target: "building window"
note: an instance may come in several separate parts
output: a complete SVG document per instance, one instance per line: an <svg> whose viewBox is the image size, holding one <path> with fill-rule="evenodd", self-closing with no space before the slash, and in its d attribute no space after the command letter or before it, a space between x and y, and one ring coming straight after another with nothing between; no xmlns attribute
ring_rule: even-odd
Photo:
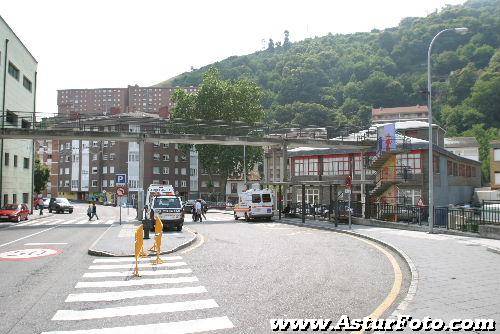
<svg viewBox="0 0 500 334"><path fill-rule="evenodd" d="M97 182L99 181L95 180L92 180L91 183L91 187L97 187Z"/></svg>
<svg viewBox="0 0 500 334"><path fill-rule="evenodd" d="M108 160L108 155L107 154L103 154L103 160Z"/></svg>
<svg viewBox="0 0 500 334"><path fill-rule="evenodd" d="M24 158L23 161L23 168L25 169L29 169L30 159L28 158Z"/></svg>
<svg viewBox="0 0 500 334"><path fill-rule="evenodd" d="M472 177L476 177L476 167L471 167L471 175Z"/></svg>
<svg viewBox="0 0 500 334"><path fill-rule="evenodd" d="M308 188L306 189L305 198L305 202L309 204L314 204L319 203L319 189L312 189ZM302 201L302 193L300 190L297 194L297 203L301 203Z"/></svg>
<svg viewBox="0 0 500 334"><path fill-rule="evenodd" d="M107 148L108 146L108 141L103 141L103 147Z"/></svg>
<svg viewBox="0 0 500 334"><path fill-rule="evenodd" d="M169 167L163 167L163 174L169 174Z"/></svg>
<svg viewBox="0 0 500 334"><path fill-rule="evenodd" d="M466 166L466 175L464 176L468 177L471 177L471 166L467 165Z"/></svg>
<svg viewBox="0 0 500 334"><path fill-rule="evenodd" d="M155 148L159 148L160 144L159 142L155 142L154 144L153 142L153 147Z"/></svg>
<svg viewBox="0 0 500 334"><path fill-rule="evenodd" d="M114 187L115 185L115 181L113 180L109 180L109 185L110 187Z"/></svg>
<svg viewBox="0 0 500 334"><path fill-rule="evenodd" d="M7 166L9 165L9 153L5 153L4 156L4 165Z"/></svg>
<svg viewBox="0 0 500 334"><path fill-rule="evenodd" d="M107 187L108 181L106 180L102 180L102 187Z"/></svg>
<svg viewBox="0 0 500 334"><path fill-rule="evenodd" d="M169 146L169 144L167 143L163 143L163 148L168 148Z"/></svg>
<svg viewBox="0 0 500 334"><path fill-rule="evenodd" d="M236 190L238 190L237 183L231 183L231 193L233 194L237 194L238 191Z"/></svg>
<svg viewBox="0 0 500 334"><path fill-rule="evenodd" d="M109 160L114 160L115 158L115 153L111 153L109 156Z"/></svg>
<svg viewBox="0 0 500 334"><path fill-rule="evenodd" d="M153 155L153 159L156 161L159 161L160 159L160 154L156 153Z"/></svg>
<svg viewBox="0 0 500 334"><path fill-rule="evenodd" d="M419 200L421 197L421 190L419 189L399 189L398 192L398 204L411 205L417 205Z"/></svg>
<svg viewBox="0 0 500 334"><path fill-rule="evenodd" d="M187 173L187 169L185 168L181 168L181 175L186 175Z"/></svg>
<svg viewBox="0 0 500 334"><path fill-rule="evenodd" d="M153 174L157 175L160 174L160 167L153 167Z"/></svg>
<svg viewBox="0 0 500 334"><path fill-rule="evenodd" d="M334 175L350 175L350 164L348 156L341 156L339 157L329 157L323 159L323 175L333 176ZM312 175L307 173L301 175Z"/></svg>
<svg viewBox="0 0 500 334"><path fill-rule="evenodd" d="M28 202L29 204L29 194L27 193L23 193L22 195L23 199L23 203L27 204Z"/></svg>
<svg viewBox="0 0 500 334"><path fill-rule="evenodd" d="M169 161L169 155L168 154L164 154L163 157L163 161Z"/></svg>
<svg viewBox="0 0 500 334"><path fill-rule="evenodd" d="M8 194L4 194L3 199L4 204L8 204Z"/></svg>
<svg viewBox="0 0 500 334"><path fill-rule="evenodd" d="M8 67L8 73L17 80L19 81L19 79L20 73L18 68L11 62L9 62Z"/></svg>
<svg viewBox="0 0 500 334"><path fill-rule="evenodd" d="M213 186L216 188L220 187L220 182L218 181L213 181Z"/></svg>
<svg viewBox="0 0 500 334"><path fill-rule="evenodd" d="M17 167L18 163L18 156L16 155L14 155L13 163L14 167Z"/></svg>
<svg viewBox="0 0 500 334"><path fill-rule="evenodd" d="M65 175L69 175L70 173L70 169L69 168L65 168Z"/></svg>
<svg viewBox="0 0 500 334"><path fill-rule="evenodd" d="M66 143L66 149L71 149L71 143L67 142L69 143Z"/></svg>
<svg viewBox="0 0 500 334"><path fill-rule="evenodd" d="M65 187L69 187L69 180L65 180L64 185Z"/></svg>
<svg viewBox="0 0 500 334"><path fill-rule="evenodd" d="M453 162L451 160L447 160L447 174L448 176L452 176L453 174Z"/></svg>
<svg viewBox="0 0 500 334"><path fill-rule="evenodd" d="M179 184L178 180L176 180L174 181L174 185L176 188L180 185Z"/></svg>
<svg viewBox="0 0 500 334"><path fill-rule="evenodd" d="M25 76L23 76L23 86L30 92L32 92L32 82Z"/></svg>
<svg viewBox="0 0 500 334"><path fill-rule="evenodd" d="M500 161L500 149L494 149L494 153L493 155L494 161Z"/></svg>
<svg viewBox="0 0 500 334"><path fill-rule="evenodd" d="M179 156L177 155L174 156L174 161L177 162L179 162Z"/></svg>
<svg viewBox="0 0 500 334"><path fill-rule="evenodd" d="M12 195L13 199L13 203L16 204L17 204L17 194L14 194Z"/></svg>
<svg viewBox="0 0 500 334"><path fill-rule="evenodd" d="M440 174L440 161L439 156L435 155L433 155L433 169L435 174Z"/></svg>
<svg viewBox="0 0 500 334"><path fill-rule="evenodd" d="M107 174L108 170L108 167L107 166L103 166L102 170L103 174Z"/></svg>
<svg viewBox="0 0 500 334"><path fill-rule="evenodd" d="M207 181L202 181L201 183L201 187L206 188L207 188L208 184Z"/></svg>
<svg viewBox="0 0 500 334"><path fill-rule="evenodd" d="M59 173L61 175L63 175L63 168L60 168Z"/></svg>
<svg viewBox="0 0 500 334"><path fill-rule="evenodd" d="M109 173L113 174L115 171L115 167L114 166L110 166L109 169Z"/></svg>
<svg viewBox="0 0 500 334"><path fill-rule="evenodd" d="M458 176L458 163L455 163L454 161L453 166L453 176Z"/></svg>
<svg viewBox="0 0 500 334"><path fill-rule="evenodd" d="M92 159L93 161L97 161L97 156L98 158L97 154L93 154L92 157Z"/></svg>
<svg viewBox="0 0 500 334"><path fill-rule="evenodd" d="M98 168L96 167L92 167L92 174L97 174L98 170Z"/></svg>
<svg viewBox="0 0 500 334"><path fill-rule="evenodd" d="M397 166L400 167L409 167L409 171L413 174L420 174L422 173L421 162L421 157L420 153L410 153L408 154L398 154L397 157Z"/></svg>
<svg viewBox="0 0 500 334"><path fill-rule="evenodd" d="M460 164L459 167L459 176L464 177L465 175L465 166L464 164Z"/></svg>
<svg viewBox="0 0 500 334"><path fill-rule="evenodd" d="M177 168L174 169L174 174L177 175L178 175L179 169Z"/></svg>
<svg viewBox="0 0 500 334"><path fill-rule="evenodd" d="M183 180L181 182L181 187L187 187L187 181Z"/></svg>

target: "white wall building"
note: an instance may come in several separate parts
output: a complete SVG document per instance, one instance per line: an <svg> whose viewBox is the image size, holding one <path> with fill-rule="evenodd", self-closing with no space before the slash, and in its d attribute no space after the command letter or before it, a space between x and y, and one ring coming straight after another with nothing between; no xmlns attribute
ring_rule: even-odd
<svg viewBox="0 0 500 334"><path fill-rule="evenodd" d="M479 149L480 145L474 137L450 137L444 139L445 149L459 156L472 160L479 161Z"/></svg>
<svg viewBox="0 0 500 334"><path fill-rule="evenodd" d="M37 61L0 15L0 111L2 115L0 121L2 127L31 127L35 110L35 97L36 89ZM32 202L33 182L32 173L34 154L33 140L0 140L0 197L1 205L8 203L27 203L31 208Z"/></svg>

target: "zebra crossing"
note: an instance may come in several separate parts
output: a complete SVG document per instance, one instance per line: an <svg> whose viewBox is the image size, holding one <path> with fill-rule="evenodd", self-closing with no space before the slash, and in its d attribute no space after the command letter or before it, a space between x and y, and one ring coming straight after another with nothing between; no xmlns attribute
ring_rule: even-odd
<svg viewBox="0 0 500 334"><path fill-rule="evenodd" d="M54 329L41 333L46 334L151 334L167 333L172 334L207 333L226 333L235 326L228 317L220 314L218 303L207 295L208 291L198 280L181 256L164 256L162 265L153 265L150 258L140 259L140 273L142 277L137 278L133 277L134 258L109 258L95 259L76 284L73 292L67 296L64 309L57 310L51 320L50 327Z"/></svg>
<svg viewBox="0 0 500 334"><path fill-rule="evenodd" d="M15 224L15 226L37 226L60 225L96 225L113 224L117 219L113 219L95 220L89 221L87 217L70 218L60 218L52 219L52 217L46 217L48 218L43 218L35 220L23 222Z"/></svg>

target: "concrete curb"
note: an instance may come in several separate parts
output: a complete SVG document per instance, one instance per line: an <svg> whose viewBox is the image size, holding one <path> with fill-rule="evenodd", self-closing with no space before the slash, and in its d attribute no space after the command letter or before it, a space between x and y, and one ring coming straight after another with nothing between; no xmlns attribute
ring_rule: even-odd
<svg viewBox="0 0 500 334"><path fill-rule="evenodd" d="M492 247L487 247L487 251L489 251L493 253L500 254L500 248Z"/></svg>
<svg viewBox="0 0 500 334"><path fill-rule="evenodd" d="M109 252L102 251L94 249L95 246L99 241L105 234L113 225L107 228L101 235L91 246L88 250L88 254L93 256L108 257L134 257L136 254L119 255ZM193 235L189 240L178 246L170 250L164 251L159 254L164 255L173 253L187 247L191 245L196 241L198 237L198 233L186 227L183 228Z"/></svg>
<svg viewBox="0 0 500 334"><path fill-rule="evenodd" d="M372 237L352 231L344 230L333 227L314 224L309 222L305 224L295 222L287 220L280 221L283 223L304 227L310 227L354 236L366 239L379 244L395 252L402 258L409 268L411 275L410 284L406 295L391 314L390 317L396 318L400 315L403 315L410 302L413 300L416 294L419 281L419 273L413 261L404 251L393 245Z"/></svg>

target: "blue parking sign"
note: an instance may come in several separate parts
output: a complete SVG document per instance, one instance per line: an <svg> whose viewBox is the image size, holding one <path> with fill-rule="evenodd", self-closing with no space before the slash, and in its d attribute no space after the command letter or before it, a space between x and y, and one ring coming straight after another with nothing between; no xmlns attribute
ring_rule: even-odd
<svg viewBox="0 0 500 334"><path fill-rule="evenodd" d="M117 186L126 185L127 183L127 174L116 174L116 182L115 182Z"/></svg>

